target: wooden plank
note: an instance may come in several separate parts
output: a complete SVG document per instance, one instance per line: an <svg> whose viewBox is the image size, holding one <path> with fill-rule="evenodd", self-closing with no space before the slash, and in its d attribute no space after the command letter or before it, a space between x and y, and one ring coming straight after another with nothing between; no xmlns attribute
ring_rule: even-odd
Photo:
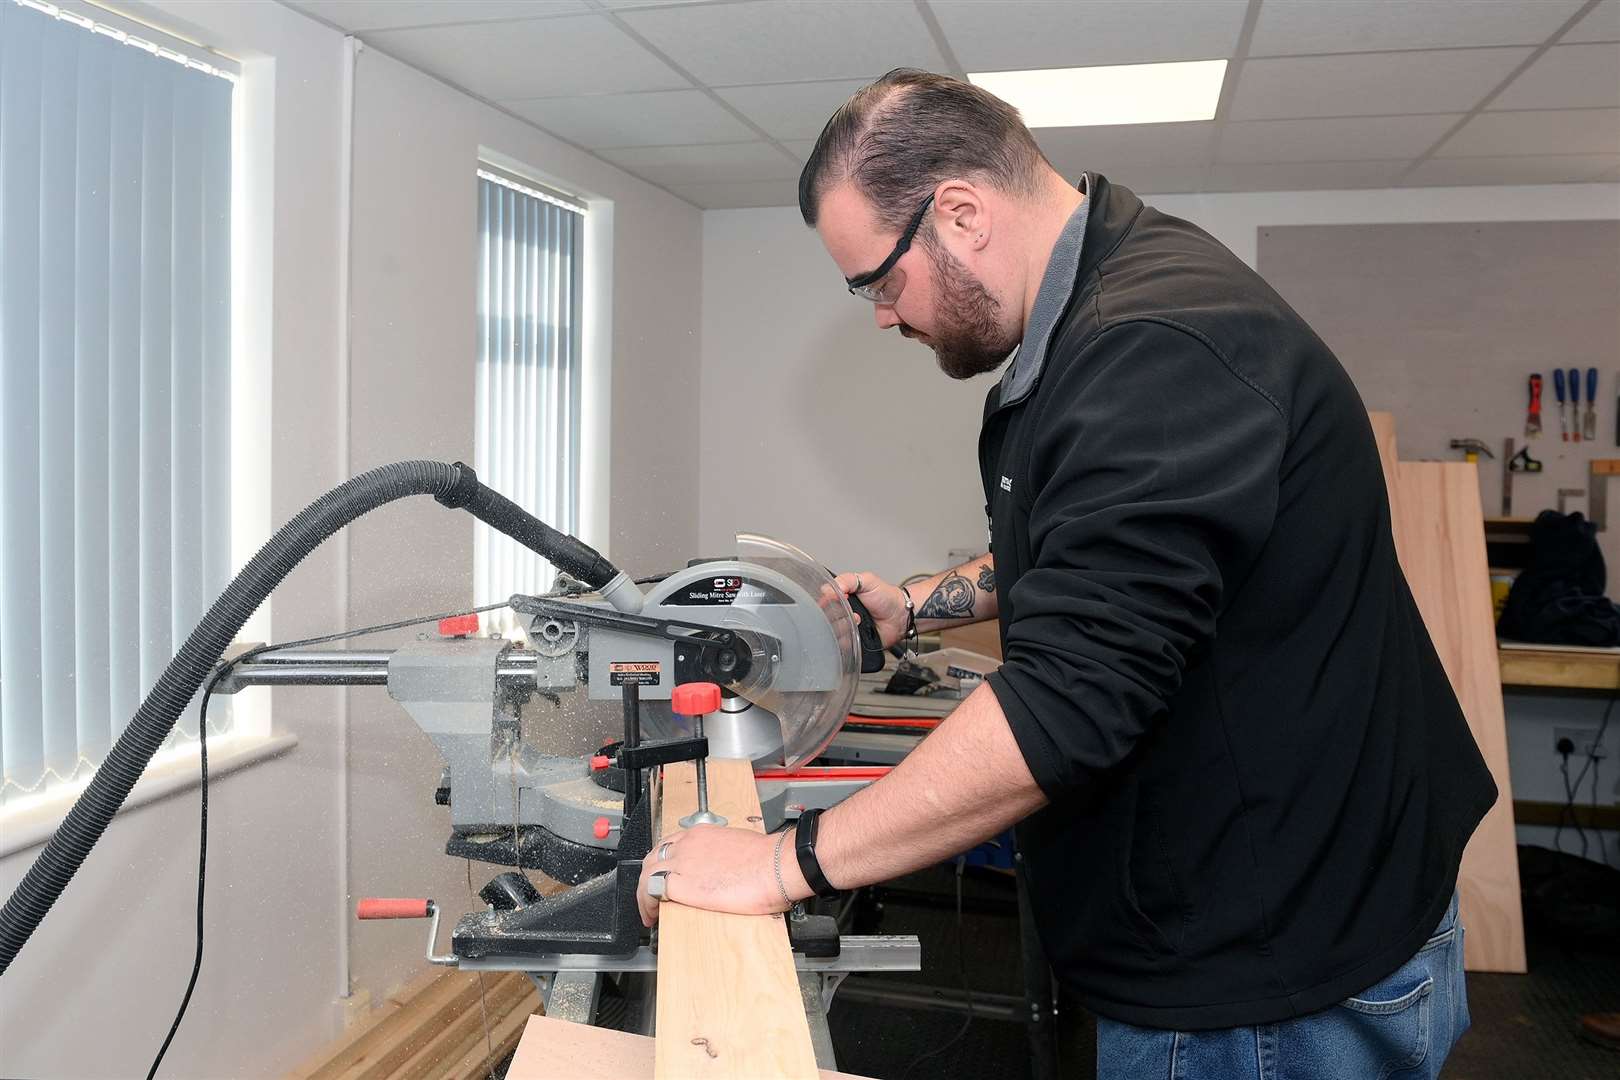
<svg viewBox="0 0 1620 1080"><path fill-rule="evenodd" d="M1393 494L1395 486L1395 470L1398 460L1394 415L1386 412L1370 412L1369 417L1385 477L1387 490ZM1391 499L1393 513L1393 495Z"/></svg>
<svg viewBox="0 0 1620 1080"><path fill-rule="evenodd" d="M438 1027L430 1041L389 1075L389 1080L441 1080L450 1064L477 1050L489 1055L493 1025L528 1003L530 1013L539 1003L538 994L527 974L508 972L492 977L486 974L483 1002L476 1002L449 1023ZM486 1018L491 1027L490 1036L486 1036Z"/></svg>
<svg viewBox="0 0 1620 1080"><path fill-rule="evenodd" d="M654 1075L655 1039L646 1036L576 1024L541 1016L529 1018L518 1045L517 1052L506 1074L507 1080L645 1080ZM820 1069L816 1074L820 1080L862 1080L852 1074Z"/></svg>
<svg viewBox="0 0 1620 1080"><path fill-rule="evenodd" d="M420 974L357 1020L340 1038L327 1045L287 1076L287 1080L326 1080L339 1074L362 1055L379 1039L388 1037L383 1024L397 1026L411 1022L408 1015L403 1019L399 1018L401 1011L433 985L449 978L451 974L439 968L432 968Z"/></svg>
<svg viewBox="0 0 1620 1080"><path fill-rule="evenodd" d="M1526 648L1504 645L1498 651L1503 686L1612 690L1620 689L1620 650L1598 650Z"/></svg>
<svg viewBox="0 0 1620 1080"><path fill-rule="evenodd" d="M533 1008L527 1000L497 1023L492 1017L490 1039L494 1049L491 1055L487 1044L480 1042L443 1072L445 1080L489 1080L493 1066L507 1057L517 1048L527 1022L533 1015L540 1015L538 992L533 995Z"/></svg>
<svg viewBox="0 0 1620 1080"><path fill-rule="evenodd" d="M1398 462L1391 497L1397 549L1402 568L1474 736L1499 788L1499 797L1474 834L1464 854L1459 882L1463 921L1468 927L1465 962L1469 970L1525 972L1526 965L1504 712L1477 471L1472 463Z"/></svg>
<svg viewBox="0 0 1620 1080"><path fill-rule="evenodd" d="M660 914L658 955L655 1076L661 1080L700 1077L710 1080L809 1080L817 1075L808 1026L784 922L780 915L753 916L704 911L667 902ZM753 768L748 761L710 758L707 765L710 807L733 827L763 831ZM685 762L665 767L662 786L662 832L673 831L678 820L696 809L695 766Z"/></svg>

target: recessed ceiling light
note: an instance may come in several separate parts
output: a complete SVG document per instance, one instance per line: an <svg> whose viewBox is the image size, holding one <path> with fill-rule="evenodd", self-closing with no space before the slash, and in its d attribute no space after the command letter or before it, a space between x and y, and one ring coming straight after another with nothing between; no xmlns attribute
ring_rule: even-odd
<svg viewBox="0 0 1620 1080"><path fill-rule="evenodd" d="M969 80L1018 108L1027 127L1035 128L1136 124L1209 120L1214 118L1227 64L1225 59L1200 61L970 73Z"/></svg>

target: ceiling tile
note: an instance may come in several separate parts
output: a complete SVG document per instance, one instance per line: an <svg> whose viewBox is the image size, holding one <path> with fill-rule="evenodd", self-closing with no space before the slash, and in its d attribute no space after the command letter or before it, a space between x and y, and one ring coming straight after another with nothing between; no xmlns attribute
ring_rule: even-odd
<svg viewBox="0 0 1620 1080"><path fill-rule="evenodd" d="M601 151L600 156L627 170L656 184L689 186L738 181L797 180L801 165L766 142L754 143L636 148Z"/></svg>
<svg viewBox="0 0 1620 1080"><path fill-rule="evenodd" d="M290 0L292 6L350 31L411 27L508 19L531 18L588 12L591 6L583 0Z"/></svg>
<svg viewBox="0 0 1620 1080"><path fill-rule="evenodd" d="M1202 165L1207 160L1214 135L1214 122L1202 122L1039 129L1034 132L1038 143L1055 168L1066 177L1077 179L1080 171L1091 170L1110 174L1119 170L1121 163L1136 166L1181 165Z"/></svg>
<svg viewBox="0 0 1620 1080"><path fill-rule="evenodd" d="M1620 40L1620 0L1604 0L1583 18L1561 41L1567 43Z"/></svg>
<svg viewBox="0 0 1620 1080"><path fill-rule="evenodd" d="M553 133L589 149L753 141L758 135L700 90L679 90L503 102L506 107Z"/></svg>
<svg viewBox="0 0 1620 1080"><path fill-rule="evenodd" d="M817 137L832 114L857 90L866 85L868 80L828 81L730 87L718 90L719 95L741 111L773 137L781 139L813 139Z"/></svg>
<svg viewBox="0 0 1620 1080"><path fill-rule="evenodd" d="M1620 153L1620 109L1592 109L1483 113L1473 118L1436 151L1435 157L1465 157L1551 154L1555 155Z"/></svg>
<svg viewBox="0 0 1620 1080"><path fill-rule="evenodd" d="M775 181L725 182L670 187L674 194L705 209L721 209L759 207L797 206L797 185L792 181L774 180Z"/></svg>
<svg viewBox="0 0 1620 1080"><path fill-rule="evenodd" d="M1425 152L1465 114L1457 113L1416 116L1324 118L1229 122L1222 132L1215 159L1224 163L1332 161L1413 158Z"/></svg>
<svg viewBox="0 0 1620 1080"><path fill-rule="evenodd" d="M1229 119L1238 120L1300 117L1370 115L1468 111L1533 51L1527 48L1491 48L1249 60L1241 68Z"/></svg>
<svg viewBox="0 0 1620 1080"><path fill-rule="evenodd" d="M1212 164L1204 186L1209 191L1325 190L1388 187L1410 162L1404 161L1379 161Z"/></svg>
<svg viewBox="0 0 1620 1080"><path fill-rule="evenodd" d="M595 0L600 7L615 10L630 9L648 7L659 7L702 2L710 2L710 0Z"/></svg>
<svg viewBox="0 0 1620 1080"><path fill-rule="evenodd" d="M1529 155L1502 157L1432 158L1419 165L1403 183L1418 186L1439 186L1493 184L1527 184L1598 181L1612 169L1620 168L1620 154L1596 155Z"/></svg>
<svg viewBox="0 0 1620 1080"><path fill-rule="evenodd" d="M367 36L379 48L477 94L497 100L683 88L689 83L603 16L591 15L430 29L383 31Z"/></svg>
<svg viewBox="0 0 1620 1080"><path fill-rule="evenodd" d="M1562 45L1549 49L1510 83L1503 93L1491 102L1489 109L1526 109L1599 107L1620 106L1620 42L1605 44Z"/></svg>
<svg viewBox="0 0 1620 1080"><path fill-rule="evenodd" d="M670 58L707 85L715 86L828 79L871 79L896 66L913 66L942 71L944 64L915 5L908 3L874 3L864 0L759 0L755 2L667 8L627 12L620 17Z"/></svg>
<svg viewBox="0 0 1620 1080"><path fill-rule="evenodd" d="M1166 61L1229 58L1235 49L1247 5L1246 0L1203 0L1197 3L1175 0L1093 0L1083 3L1028 2L1024 0L933 0L931 7L952 50L965 69L972 72Z"/></svg>
<svg viewBox="0 0 1620 1080"><path fill-rule="evenodd" d="M814 147L817 140L813 139L805 140L782 140L782 146L803 161L807 160Z"/></svg>
<svg viewBox="0 0 1620 1080"><path fill-rule="evenodd" d="M1542 43L1581 7L1582 0L1539 0L1513 3L1492 0L1264 0L1248 52L1251 57L1314 53L1329 53Z"/></svg>

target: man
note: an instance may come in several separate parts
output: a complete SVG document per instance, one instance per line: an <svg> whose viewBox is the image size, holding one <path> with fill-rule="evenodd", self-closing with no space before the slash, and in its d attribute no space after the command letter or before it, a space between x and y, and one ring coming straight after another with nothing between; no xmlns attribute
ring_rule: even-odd
<svg viewBox="0 0 1620 1080"><path fill-rule="evenodd" d="M1101 1077L1432 1077L1468 1023L1454 895L1461 850L1496 793L1396 562L1383 477L1364 407L1333 354L1259 277L1199 228L1157 212L1095 173L1071 186L1048 165L1014 109L971 84L901 69L855 94L827 124L800 178L800 207L856 295L874 302L877 324L930 345L947 375L964 379L1013 361L988 396L979 448L993 553L904 592L868 573L838 579L865 602L888 643L916 630L999 616L1006 661L892 773L811 823L809 858L773 838L731 829L691 829L656 844L645 874L676 902L744 912L769 912L828 888L856 888L939 862L1016 823L1039 932L1056 974L1097 1016Z"/></svg>

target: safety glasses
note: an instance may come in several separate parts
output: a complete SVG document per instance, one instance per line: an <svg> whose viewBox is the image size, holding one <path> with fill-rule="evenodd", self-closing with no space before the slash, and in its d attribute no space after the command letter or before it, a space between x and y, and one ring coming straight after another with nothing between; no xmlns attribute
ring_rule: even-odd
<svg viewBox="0 0 1620 1080"><path fill-rule="evenodd" d="M896 267L898 260L908 251L913 239L934 199L931 193L919 207L888 257L874 270L845 280L850 294L880 304L893 304L901 294L905 286L906 276L904 270Z"/></svg>

